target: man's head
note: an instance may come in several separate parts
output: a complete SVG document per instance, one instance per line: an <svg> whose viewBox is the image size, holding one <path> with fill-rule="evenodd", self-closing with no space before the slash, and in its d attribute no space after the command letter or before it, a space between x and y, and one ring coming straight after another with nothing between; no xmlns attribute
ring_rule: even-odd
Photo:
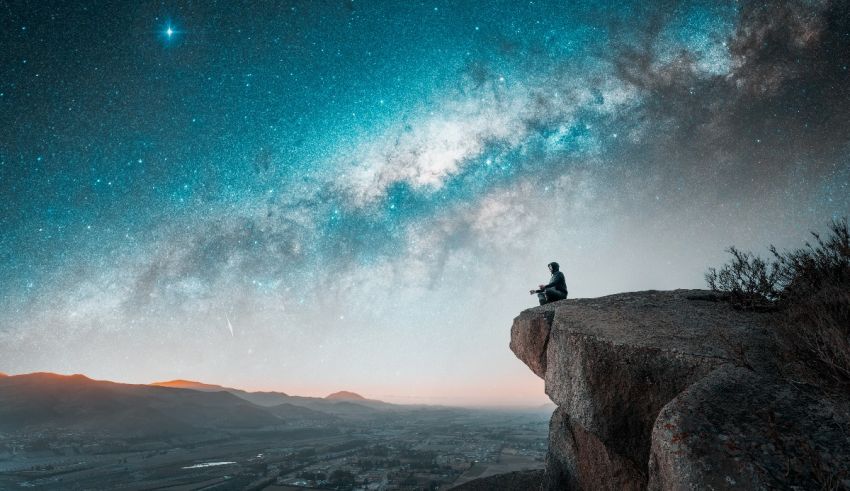
<svg viewBox="0 0 850 491"><path fill-rule="evenodd" d="M551 273L552 272L553 273L559 271L559 264L556 262L552 262L547 265Z"/></svg>

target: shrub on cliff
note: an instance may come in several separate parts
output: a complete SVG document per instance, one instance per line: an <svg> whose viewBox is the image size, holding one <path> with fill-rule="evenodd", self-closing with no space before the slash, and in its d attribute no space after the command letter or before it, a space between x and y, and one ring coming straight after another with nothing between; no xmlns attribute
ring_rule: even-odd
<svg viewBox="0 0 850 491"><path fill-rule="evenodd" d="M777 310L781 313L777 336L785 358L794 368L801 368L832 386L850 388L850 232L847 219L832 222L827 239L813 232L814 242L807 242L804 248L782 253L774 247L770 248L772 258L766 260L730 247L733 259L719 270L710 267L706 277L709 287L722 295L738 308L768 310Z"/></svg>
<svg viewBox="0 0 850 491"><path fill-rule="evenodd" d="M722 266L720 270L710 267L705 276L709 287L714 291L720 293L737 308L767 310L775 308L781 288L779 284L779 261L766 261L748 252L742 252L733 246L727 250L734 257L730 262Z"/></svg>

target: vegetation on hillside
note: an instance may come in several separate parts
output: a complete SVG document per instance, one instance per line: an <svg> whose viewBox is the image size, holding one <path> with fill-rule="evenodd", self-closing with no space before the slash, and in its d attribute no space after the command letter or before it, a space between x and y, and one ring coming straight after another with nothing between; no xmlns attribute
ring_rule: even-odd
<svg viewBox="0 0 850 491"><path fill-rule="evenodd" d="M806 373L814 380L836 389L850 389L850 232L846 218L832 222L827 238L812 231L813 240L797 250L781 252L771 245L771 258L764 259L748 252L743 252L733 247L728 250L733 258L719 269L710 268L705 276L710 289L721 294L737 308L752 310L775 310L781 314L776 332L782 354L796 373Z"/></svg>

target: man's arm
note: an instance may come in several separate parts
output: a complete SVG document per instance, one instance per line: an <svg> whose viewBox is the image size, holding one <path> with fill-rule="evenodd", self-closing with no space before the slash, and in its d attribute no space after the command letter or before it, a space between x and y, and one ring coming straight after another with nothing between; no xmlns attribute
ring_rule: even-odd
<svg viewBox="0 0 850 491"><path fill-rule="evenodd" d="M554 273L552 278L553 278L552 282L543 286L542 289L553 287L560 283L559 279L565 283L564 275L561 271L557 271L559 272Z"/></svg>

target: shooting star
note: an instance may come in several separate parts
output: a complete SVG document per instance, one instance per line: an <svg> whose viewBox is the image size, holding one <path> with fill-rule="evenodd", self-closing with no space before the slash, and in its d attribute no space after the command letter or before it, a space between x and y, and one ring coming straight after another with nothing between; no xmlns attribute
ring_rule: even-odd
<svg viewBox="0 0 850 491"><path fill-rule="evenodd" d="M225 314L227 322L227 326L230 332L232 337L234 336L234 332L233 327L229 318L228 314L227 313Z"/></svg>

